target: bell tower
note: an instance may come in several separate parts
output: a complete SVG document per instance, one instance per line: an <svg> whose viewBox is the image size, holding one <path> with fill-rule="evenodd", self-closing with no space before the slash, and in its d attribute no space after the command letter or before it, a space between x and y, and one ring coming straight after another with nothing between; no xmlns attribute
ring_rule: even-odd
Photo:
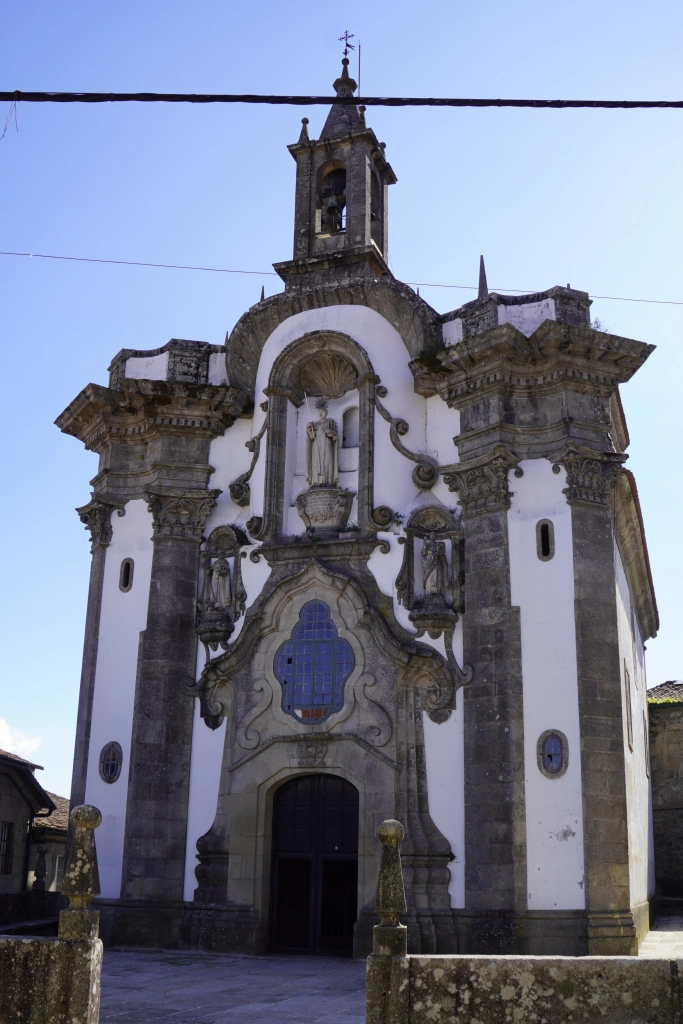
<svg viewBox="0 0 683 1024"><path fill-rule="evenodd" d="M387 208L388 186L397 180L384 152L384 146L365 122L365 107L352 104L335 104L330 110L318 141L308 138L308 118L303 119L299 142L288 147L297 164L293 261L275 266L288 285L292 272L313 271L338 265L355 265L355 275L369 273L374 276L390 274L387 262ZM348 71L349 60L345 57L342 62L342 74L333 84L339 98L352 98L357 86Z"/></svg>

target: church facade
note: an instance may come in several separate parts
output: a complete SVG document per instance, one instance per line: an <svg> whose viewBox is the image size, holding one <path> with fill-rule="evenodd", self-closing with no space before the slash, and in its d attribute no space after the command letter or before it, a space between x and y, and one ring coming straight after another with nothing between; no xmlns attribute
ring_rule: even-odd
<svg viewBox="0 0 683 1024"><path fill-rule="evenodd" d="M239 951L369 952L380 847L376 827L389 816L401 820L410 950L420 952L634 953L648 926L653 879L644 643L658 631L657 613L635 480L625 466L628 435L618 392L651 353L653 347L591 328L589 295L568 286L517 297L489 293L483 278L478 298L443 316L392 275L387 262L389 186L397 180L361 106L333 105L318 140L309 139L306 118L291 153L296 163L293 259L275 265L285 289L249 308L221 346L176 339L149 351L124 349L112 360L109 386L87 385L56 423L100 457L90 502L77 510L91 536L92 561L71 803L93 802L104 814L98 834L103 938L110 943ZM355 89L345 61L334 89L350 99Z"/></svg>

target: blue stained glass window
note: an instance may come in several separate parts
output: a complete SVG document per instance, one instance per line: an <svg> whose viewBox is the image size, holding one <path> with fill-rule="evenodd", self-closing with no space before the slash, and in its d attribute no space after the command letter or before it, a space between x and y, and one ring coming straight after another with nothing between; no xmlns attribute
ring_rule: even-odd
<svg viewBox="0 0 683 1024"><path fill-rule="evenodd" d="M290 639L281 644L274 658L274 672L283 689L282 709L301 721L313 724L322 721L344 706L344 686L353 670L355 662L353 651L348 641L340 637L331 617L330 607L322 601L314 600L305 604L301 610L298 624L294 627Z"/></svg>
<svg viewBox="0 0 683 1024"><path fill-rule="evenodd" d="M564 762L564 755L562 739L557 734L550 734L544 739L542 751L543 764L547 772L553 774L557 774L562 770Z"/></svg>

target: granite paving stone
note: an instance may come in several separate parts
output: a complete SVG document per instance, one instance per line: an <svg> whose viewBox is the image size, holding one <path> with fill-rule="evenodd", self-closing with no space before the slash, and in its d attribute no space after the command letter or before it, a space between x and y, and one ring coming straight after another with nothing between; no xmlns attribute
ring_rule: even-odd
<svg viewBox="0 0 683 1024"><path fill-rule="evenodd" d="M365 1024L365 962L323 957L248 956L153 950L107 949L104 954L100 1024L153 1024L163 1021L176 1024L268 1024Z"/></svg>

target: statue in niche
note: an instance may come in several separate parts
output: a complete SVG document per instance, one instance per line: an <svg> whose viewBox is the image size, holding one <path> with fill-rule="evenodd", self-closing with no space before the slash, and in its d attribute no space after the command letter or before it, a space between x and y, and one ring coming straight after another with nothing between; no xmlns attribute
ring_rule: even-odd
<svg viewBox="0 0 683 1024"><path fill-rule="evenodd" d="M211 608L220 611L224 611L230 608L232 604L232 592L229 561L222 557L218 557L211 568Z"/></svg>
<svg viewBox="0 0 683 1024"><path fill-rule="evenodd" d="M424 540L421 553L422 557L423 581L425 597L438 597L445 600L448 589L448 580L449 570L444 541L435 540L435 535L432 533Z"/></svg>
<svg viewBox="0 0 683 1024"><path fill-rule="evenodd" d="M336 422L327 418L327 403L326 399L320 399L316 404L319 414L319 421L307 423L306 473L307 481L311 487L328 486L337 487L339 477L337 448L338 434Z"/></svg>

